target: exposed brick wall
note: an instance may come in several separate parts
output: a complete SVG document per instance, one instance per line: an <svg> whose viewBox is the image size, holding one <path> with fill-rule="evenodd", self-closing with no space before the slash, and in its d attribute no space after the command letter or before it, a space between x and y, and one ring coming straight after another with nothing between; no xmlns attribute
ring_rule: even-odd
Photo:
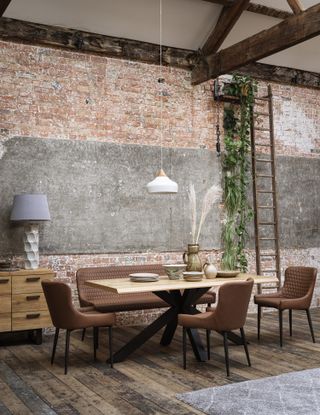
<svg viewBox="0 0 320 415"><path fill-rule="evenodd" d="M158 89L159 70L157 66L77 53L0 41L0 59L1 79L0 111L1 117L0 138L4 139L16 136L25 136L62 139L87 140L99 140L108 142L155 145L160 144L159 125L160 111ZM214 148L215 142L214 124L216 120L216 109L212 98L210 82L193 88L190 83L190 72L174 68L164 68L165 90L168 95L164 100L164 146L185 147L201 147ZM304 155L314 157L320 156L310 150L320 150L320 115L319 90L273 84L275 123L278 154ZM266 83L260 82L259 94L266 94Z"/></svg>
<svg viewBox="0 0 320 415"><path fill-rule="evenodd" d="M320 93L319 89L314 89L295 87L273 83L272 85L274 116L274 128L276 145L275 150L278 155L313 157L320 157ZM259 95L267 95L267 84L264 82L259 82Z"/></svg>
<svg viewBox="0 0 320 415"><path fill-rule="evenodd" d="M159 71L157 66L39 47L4 42L0 42L0 142L15 136L78 140L94 140L120 143L160 145L159 122L160 112L158 88ZM203 148L213 149L215 145L216 106L212 99L211 82L195 87L190 86L190 72L174 68L164 68L166 96L164 100L164 146ZM320 157L320 107L319 90L273 84L275 123L276 153L295 156ZM152 253L125 254L41 256L41 265L53 268L61 278L73 283L76 269L83 266L134 263L154 263L181 259L181 253ZM295 264L312 264L319 266L320 248L304 250L288 250L282 252L282 267ZM260 82L259 93L266 94L266 83ZM250 251L250 268L254 271L254 254ZM218 264L222 253L214 252L213 257ZM143 321L149 314L141 313L137 322ZM120 321L128 323L126 316Z"/></svg>
<svg viewBox="0 0 320 415"><path fill-rule="evenodd" d="M1 137L25 136L62 139L87 140L98 140L117 143L159 145L160 141L159 126L160 120L159 89L159 70L157 66L62 51L31 46L0 42L1 93L0 104L2 120ZM186 147L213 146L212 138L214 130L211 93L209 84L193 88L190 83L190 72L173 68L164 68L164 76L166 80L165 89L168 95L164 99L164 136L163 145L168 146Z"/></svg>

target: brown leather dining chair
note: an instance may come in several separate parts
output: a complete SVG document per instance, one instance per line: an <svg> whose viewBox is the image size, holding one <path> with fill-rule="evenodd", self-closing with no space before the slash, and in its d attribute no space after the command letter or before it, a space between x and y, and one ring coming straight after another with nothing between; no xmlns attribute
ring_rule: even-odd
<svg viewBox="0 0 320 415"><path fill-rule="evenodd" d="M310 330L313 342L315 343L315 339L310 312L309 310L311 303L317 275L317 269L310 267L288 267L285 272L285 278L283 286L278 292L270 294L260 294L255 296L254 300L258 307L257 323L258 333L258 340L260 340L260 333L261 313L262 307L269 307L278 309L279 315L279 323L280 345L282 348L283 342L283 311L287 309L289 312L289 324L290 336L292 336L292 310L305 310L307 315Z"/></svg>
<svg viewBox="0 0 320 415"><path fill-rule="evenodd" d="M213 330L223 335L227 376L230 375L229 363L228 340L228 332L239 329L247 359L248 365L251 366L250 358L244 331L244 326L246 319L248 307L254 282L251 277L245 281L239 281L227 283L221 286L219 290L218 303L216 308L208 308L206 312L194 315L184 314L179 314L178 319L178 324L183 326L183 366L186 370L186 339L187 329L206 329L207 337L207 346L208 360L210 360L210 331Z"/></svg>
<svg viewBox="0 0 320 415"><path fill-rule="evenodd" d="M56 327L51 360L51 364L53 365L60 329L66 329L65 358L65 374L67 374L68 366L69 348L71 331L84 328L93 327L94 333L94 359L96 359L97 340L99 327L109 327L109 343L110 361L111 367L113 367L112 354L112 327L115 321L115 317L114 313L107 313L91 312L88 307L88 312L82 312L73 307L71 289L66 283L59 281L42 281L42 286L53 324Z"/></svg>

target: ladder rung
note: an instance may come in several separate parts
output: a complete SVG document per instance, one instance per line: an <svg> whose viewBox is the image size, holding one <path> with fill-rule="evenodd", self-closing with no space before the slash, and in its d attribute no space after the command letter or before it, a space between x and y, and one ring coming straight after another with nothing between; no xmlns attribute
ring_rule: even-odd
<svg viewBox="0 0 320 415"><path fill-rule="evenodd" d="M259 240L271 240L269 241L273 240L276 240L276 238L272 238L262 237L263 238L259 238Z"/></svg>
<svg viewBox="0 0 320 415"><path fill-rule="evenodd" d="M274 284L277 284L273 286L262 286L261 289L264 290L276 289L279 288L279 282Z"/></svg>
<svg viewBox="0 0 320 415"><path fill-rule="evenodd" d="M273 206L267 206L261 205L263 206L258 206L258 208L267 209L275 209L275 207Z"/></svg>
<svg viewBox="0 0 320 415"><path fill-rule="evenodd" d="M269 113L265 112L255 112L254 115L261 116L269 116Z"/></svg>
<svg viewBox="0 0 320 415"><path fill-rule="evenodd" d="M260 257L276 257L279 255L275 254L260 254Z"/></svg>
<svg viewBox="0 0 320 415"><path fill-rule="evenodd" d="M269 194L273 194L275 192L273 191L269 191L261 190L257 190L257 193Z"/></svg>
<svg viewBox="0 0 320 415"><path fill-rule="evenodd" d="M267 272L277 272L277 270L275 269L268 269L264 270L262 270L260 271L264 273Z"/></svg>
<svg viewBox="0 0 320 415"><path fill-rule="evenodd" d="M270 129L269 128L255 127L255 130L258 131L270 131Z"/></svg>
<svg viewBox="0 0 320 415"><path fill-rule="evenodd" d="M273 222L260 222L257 224L262 225L274 225L277 223Z"/></svg>
<svg viewBox="0 0 320 415"><path fill-rule="evenodd" d="M265 107L265 102L261 101L259 101L261 102L257 101L253 104L257 107Z"/></svg>
<svg viewBox="0 0 320 415"><path fill-rule="evenodd" d="M270 147L272 147L272 145L270 144L259 143L255 143L255 146Z"/></svg>
<svg viewBox="0 0 320 415"><path fill-rule="evenodd" d="M271 175L263 175L257 174L256 177L267 178L272 178L275 176Z"/></svg>
<svg viewBox="0 0 320 415"><path fill-rule="evenodd" d="M265 97L255 97L255 100L264 100L265 101L269 100L269 97L267 96Z"/></svg>
<svg viewBox="0 0 320 415"><path fill-rule="evenodd" d="M269 159L256 159L257 162L260 162L273 163L273 161Z"/></svg>

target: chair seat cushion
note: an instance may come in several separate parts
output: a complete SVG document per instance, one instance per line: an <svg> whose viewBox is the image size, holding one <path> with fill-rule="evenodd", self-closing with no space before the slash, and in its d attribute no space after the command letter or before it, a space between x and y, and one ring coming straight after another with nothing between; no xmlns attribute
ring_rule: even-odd
<svg viewBox="0 0 320 415"><path fill-rule="evenodd" d="M152 293L134 293L132 294L124 294L105 296L107 297L92 300L92 304L97 311L105 313L111 311L115 312L120 311L129 311L145 309L162 308L170 306L164 301ZM201 304L214 303L216 299L216 295L215 292L208 292L201 297L195 304Z"/></svg>
<svg viewBox="0 0 320 415"><path fill-rule="evenodd" d="M281 301L284 298L280 297L277 297L265 296L262 294L260 295L255 295L254 300L255 304L262 306L267 307L279 308Z"/></svg>
<svg viewBox="0 0 320 415"><path fill-rule="evenodd" d="M96 311L94 307L95 306L89 306L85 307L81 307L77 308L78 311L82 313L87 313L94 312Z"/></svg>
<svg viewBox="0 0 320 415"><path fill-rule="evenodd" d="M195 315L183 314L179 314L178 317L178 324L183 326L187 328L203 328L207 329L211 328L211 324L210 323L213 319L214 313L212 312L203 312L205 313L200 313Z"/></svg>
<svg viewBox="0 0 320 415"><path fill-rule="evenodd" d="M81 313L81 316L79 316L79 323L78 327L73 327L76 328L100 327L108 326L111 326L115 324L115 314L113 313L100 313L96 311L94 312L88 311L90 312L85 313Z"/></svg>
<svg viewBox="0 0 320 415"><path fill-rule="evenodd" d="M292 309L301 310L309 308L308 302L305 297L299 298L288 298L278 293L278 295L271 296L270 294L266 295L261 294L254 297L254 301L257 305L265 307L270 307L282 310L288 309Z"/></svg>

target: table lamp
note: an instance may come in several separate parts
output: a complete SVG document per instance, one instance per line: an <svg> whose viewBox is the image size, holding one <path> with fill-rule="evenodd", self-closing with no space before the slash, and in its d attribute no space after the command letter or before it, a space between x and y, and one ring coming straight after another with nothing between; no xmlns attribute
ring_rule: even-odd
<svg viewBox="0 0 320 415"><path fill-rule="evenodd" d="M14 196L13 206L10 219L14 222L22 222L24 225L24 237L23 237L25 256L25 269L37 269L39 266L39 222L51 220L48 206L47 197L45 194L21 194Z"/></svg>

